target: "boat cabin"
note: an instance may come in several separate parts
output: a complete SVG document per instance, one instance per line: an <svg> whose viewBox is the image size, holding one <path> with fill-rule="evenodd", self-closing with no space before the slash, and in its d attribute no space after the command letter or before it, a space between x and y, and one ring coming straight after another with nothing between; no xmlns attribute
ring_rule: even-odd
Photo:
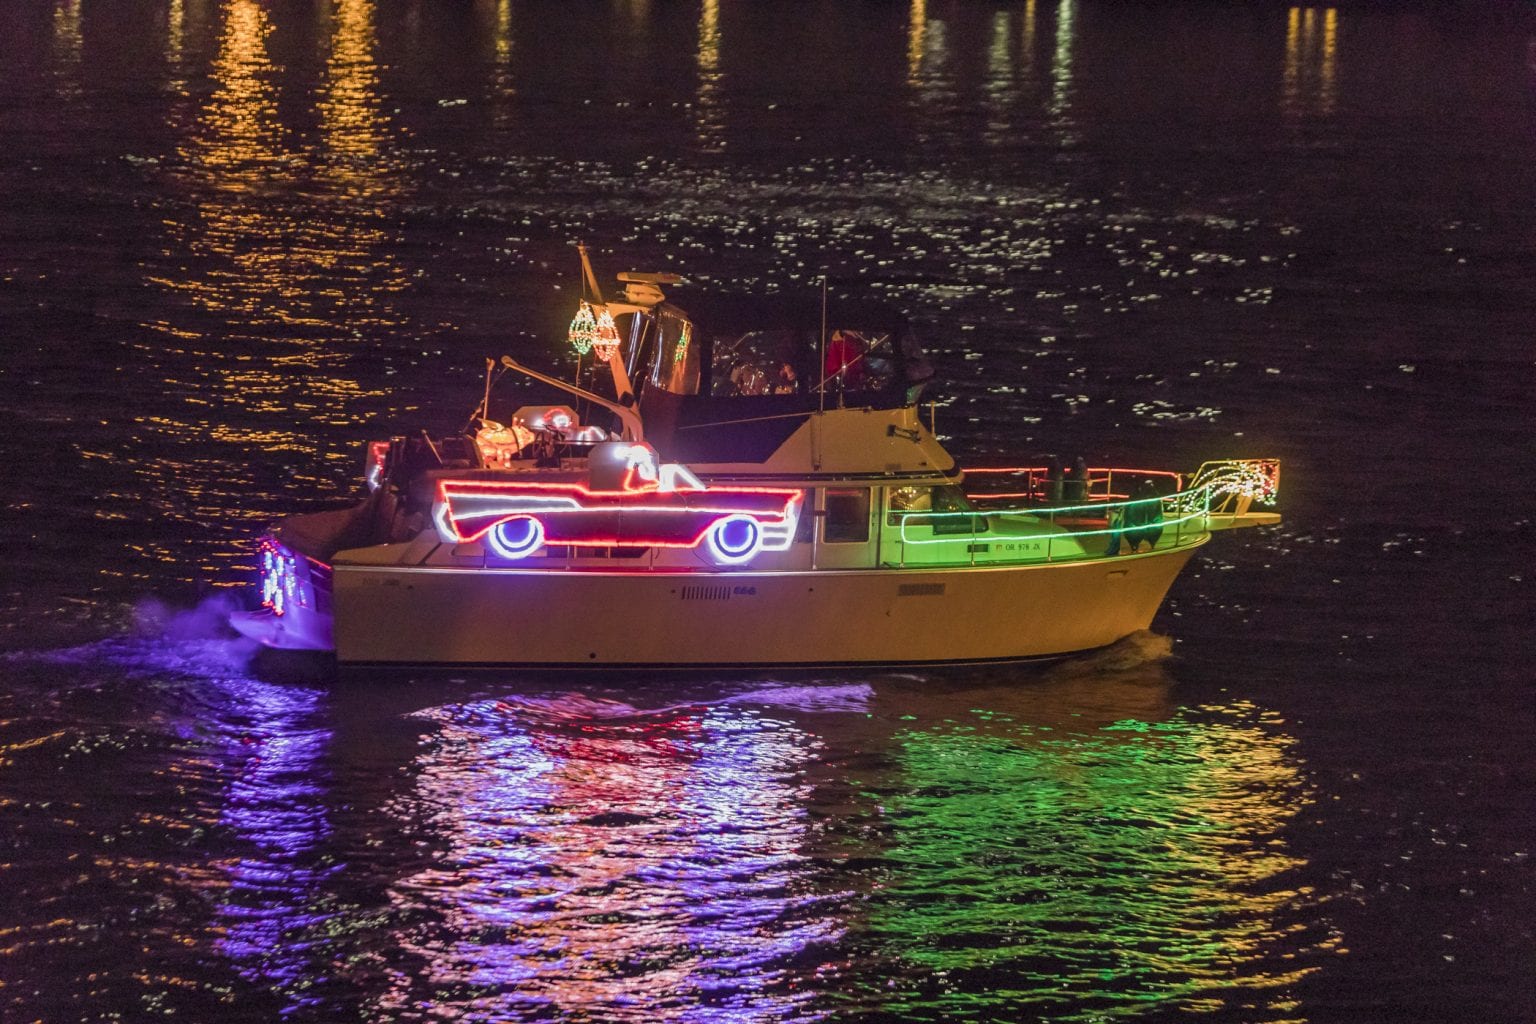
<svg viewBox="0 0 1536 1024"><path fill-rule="evenodd" d="M783 296L746 300L689 294L677 303L665 298L650 306L612 303L623 344L621 358L632 382L649 441L668 458L683 462L759 462L767 459L811 413L831 408L895 409L914 405L934 373L913 331L900 314L884 305L829 296L824 305L819 296Z"/></svg>

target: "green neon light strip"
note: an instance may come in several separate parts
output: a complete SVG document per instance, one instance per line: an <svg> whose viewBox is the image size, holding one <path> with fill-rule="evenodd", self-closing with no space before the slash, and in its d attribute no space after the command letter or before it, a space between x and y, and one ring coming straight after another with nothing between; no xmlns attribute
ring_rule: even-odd
<svg viewBox="0 0 1536 1024"><path fill-rule="evenodd" d="M1210 495L1206 487L1163 497L1090 505L1043 508L1020 508L965 512L900 511L892 513L901 517L901 540L902 544L925 545L964 542L974 543L982 534L973 529L969 534L957 534L931 539L909 539L907 535L907 519L920 516L931 518L986 517L1012 515L1024 515L1037 519L1058 514L1082 511L1107 512L1155 502L1160 505L1165 502L1184 503L1181 499L1187 499L1205 490L1204 501L1208 503ZM1133 525L1087 531L1072 530L1057 534L1009 534L988 532L987 536L1000 540L1075 538L1120 534L1129 531L1170 527L1209 517L1209 504L1199 510L1181 517Z"/></svg>
<svg viewBox="0 0 1536 1024"><path fill-rule="evenodd" d="M1171 495L1117 502L1100 502L1086 505L1041 507L1037 506L1021 506L973 512L946 512L936 513L917 510L909 511L896 511L900 515L919 515L950 516L984 514L1025 514L1034 516L1086 511L1099 512L1104 510L1156 503L1172 502L1199 494L1204 488L1176 493Z"/></svg>

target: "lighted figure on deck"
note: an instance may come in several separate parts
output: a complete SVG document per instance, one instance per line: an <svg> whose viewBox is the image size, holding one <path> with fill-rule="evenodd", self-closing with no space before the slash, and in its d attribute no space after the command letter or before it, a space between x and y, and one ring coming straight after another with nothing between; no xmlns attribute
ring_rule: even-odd
<svg viewBox="0 0 1536 1024"><path fill-rule="evenodd" d="M659 463L649 445L612 442L593 447L589 476L564 482L528 481L441 480L435 517L441 538L450 544L483 540L492 553L505 560L525 559L547 545L598 548L621 547L696 548L703 544L717 565L744 565L762 551L787 550L793 538L804 498L802 490L705 485L685 466Z"/></svg>

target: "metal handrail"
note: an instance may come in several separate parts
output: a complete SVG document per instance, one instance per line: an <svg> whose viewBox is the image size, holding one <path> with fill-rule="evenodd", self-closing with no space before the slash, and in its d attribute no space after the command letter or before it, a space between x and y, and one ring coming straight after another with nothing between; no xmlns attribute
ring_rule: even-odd
<svg viewBox="0 0 1536 1024"><path fill-rule="evenodd" d="M1023 506L972 511L936 512L929 510L891 510L886 513L899 519L899 566L908 564L908 548L966 545L964 557L921 564L976 563L977 545L1010 540L1033 540L1045 543L1045 552L986 558L986 564L1004 565L1046 562L1106 560L1118 557L1119 552L1110 550L1114 540L1106 541L1105 552L1058 552L1057 541L1097 537L1115 537L1142 530L1161 530L1161 535L1153 544L1153 550L1173 549L1193 543L1205 534L1212 486L1204 485L1198 489L1168 496L1069 506ZM930 523L935 519L955 519L986 520L987 529L938 534L930 538L913 538L907 531L907 521L920 516ZM1011 516L1024 517L1063 526L1063 531L1038 534L1009 534L999 531L999 520ZM1089 529L1074 528L1060 520L1078 518L1074 513L1091 512L1108 523L1105 527ZM1128 511L1156 505L1156 517L1129 525ZM1176 499L1184 510L1171 516L1166 513ZM1188 511L1191 502L1197 502L1196 511ZM1187 528L1198 520L1198 529Z"/></svg>
<svg viewBox="0 0 1536 1024"><path fill-rule="evenodd" d="M1089 469L1089 503L1048 506L1035 504L951 512L927 510L888 510L885 515L899 518L898 566L908 564L908 547L966 544L965 558L922 563L923 565L976 563L978 544L1012 540L1044 540L1045 552L986 558L986 565L1003 565L1116 559L1120 554L1118 539L1143 530L1159 531L1151 550L1172 550L1200 542L1208 535L1210 515L1245 511L1251 501L1272 504L1278 491L1279 465L1277 460L1225 460L1203 464L1186 487L1166 496L1115 500L1115 474L1166 477L1182 482L1180 474L1161 471L1114 469ZM908 536L907 522L917 516L928 520L970 517L972 530L917 539ZM1008 516L1025 517L1064 527L1062 532L1011 536L997 531L997 520ZM997 472L1024 473L1033 494L1036 475L1046 470L1043 469L968 470L966 474ZM1103 528L1073 529L1070 522L1084 513L1106 522ZM1103 552L1082 551L1080 540L1091 537L1108 537ZM1057 540L1074 540L1074 552L1057 554ZM1154 513L1143 522L1139 511L1150 508ZM975 529L975 520L986 520L986 530ZM1138 548L1145 537L1135 537L1134 546ZM986 495L974 495L971 500L988 500Z"/></svg>

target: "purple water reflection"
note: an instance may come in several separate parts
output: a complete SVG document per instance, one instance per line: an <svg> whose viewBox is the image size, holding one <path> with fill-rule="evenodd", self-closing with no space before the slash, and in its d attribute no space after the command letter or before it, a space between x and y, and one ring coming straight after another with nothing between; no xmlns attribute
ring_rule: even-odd
<svg viewBox="0 0 1536 1024"><path fill-rule="evenodd" d="M420 960L419 970L398 973L382 1008L392 1012L423 1009L423 999L463 1020L493 1020L531 1013L562 1016L598 1012L606 1019L772 1020L809 1011L783 981L780 969L818 942L836 941L843 925L821 907L822 896L795 892L807 830L804 769L822 747L817 737L746 704L639 711L620 704L565 698L553 701L484 701L423 712L437 727L415 760L415 786L390 808L407 831L432 834L441 845L430 868L401 881L391 895L397 906L425 920L403 934L405 950Z"/></svg>
<svg viewBox="0 0 1536 1024"><path fill-rule="evenodd" d="M269 985L286 999L285 1013L318 1002L305 993L330 974L318 932L336 910L324 900L325 881L338 867L322 854L322 845L331 831L324 800L330 777L323 760L333 733L317 725L324 695L320 690L268 684L252 679L223 679L224 703L249 719L250 728L233 738L230 762L235 772L218 820L250 851L223 864L227 880L216 915L223 932L214 945L246 979Z"/></svg>

